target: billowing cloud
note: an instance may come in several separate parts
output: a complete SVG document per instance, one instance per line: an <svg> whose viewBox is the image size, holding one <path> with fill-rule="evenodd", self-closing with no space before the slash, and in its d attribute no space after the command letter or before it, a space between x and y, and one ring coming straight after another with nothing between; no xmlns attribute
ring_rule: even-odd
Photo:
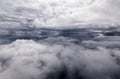
<svg viewBox="0 0 120 79"><path fill-rule="evenodd" d="M51 45L38 43L31 40L18 40L8 45L4 45L0 46L0 51L1 49L0 56L0 78L3 79L51 79L49 78L56 79L62 79L60 78L67 79L71 79L73 78L78 79L82 78L83 79L95 79L99 78L106 79L118 79L120 78L119 74L120 70L119 60L120 61L119 57L120 57L119 51L120 51L119 49L112 49L112 50L108 48L108 49L103 47L99 47L96 49L88 49L81 46L75 45L66 46L62 45Z"/></svg>
<svg viewBox="0 0 120 79"><path fill-rule="evenodd" d="M74 79L119 79L120 77L119 75L120 71L120 52L119 54L120 48L120 39L119 35L120 35L119 31L120 29L116 28L110 28L102 29L104 28L94 29L90 28L64 29L9 29L3 29L3 27L0 31L0 78L3 79Z"/></svg>

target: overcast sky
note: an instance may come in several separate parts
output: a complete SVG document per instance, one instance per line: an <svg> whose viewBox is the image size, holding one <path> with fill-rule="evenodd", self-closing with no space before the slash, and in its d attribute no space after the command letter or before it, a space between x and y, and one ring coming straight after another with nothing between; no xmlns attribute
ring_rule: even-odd
<svg viewBox="0 0 120 79"><path fill-rule="evenodd" d="M37 27L48 26L52 27L65 26L72 26L84 24L119 24L120 16L120 10L119 12L120 4L120 0L0 0L0 27L4 26L8 27L21 26L21 24L25 24L29 21L26 21L26 19L31 21L28 23L33 22L31 23Z"/></svg>

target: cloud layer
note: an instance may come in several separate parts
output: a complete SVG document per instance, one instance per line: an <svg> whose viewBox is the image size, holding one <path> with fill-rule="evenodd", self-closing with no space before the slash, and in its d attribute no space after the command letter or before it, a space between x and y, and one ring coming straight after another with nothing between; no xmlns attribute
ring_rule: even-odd
<svg viewBox="0 0 120 79"><path fill-rule="evenodd" d="M120 35L119 28L95 29L83 28L77 29L79 28L75 29L25 29L1 29L0 32L0 78L3 79L120 79L119 72L120 74L120 41Z"/></svg>
<svg viewBox="0 0 120 79"><path fill-rule="evenodd" d="M83 79L100 79L98 78L107 79L119 79L120 77L119 75L120 71L120 67L119 63L120 59L119 60L120 55L119 52L120 50L118 49L109 49L102 47L98 47L98 48L94 50L92 49L88 49L81 46L75 45L66 46L62 45L52 45L37 43L31 40L27 41L28 40L18 40L8 45L4 45L0 46L0 51L1 49L0 56L0 78L3 79L52 79L71 79L73 78L78 79L82 78Z"/></svg>
<svg viewBox="0 0 120 79"><path fill-rule="evenodd" d="M115 27L118 27L120 18L119 6L120 0L43 0L5 0L1 0L0 5L0 79L120 79L120 49L120 29ZM80 29L76 29L74 27L86 27ZM99 28L97 27L113 27L111 28ZM49 27L47 28L37 29L41 27ZM74 28L74 29L64 29L65 28ZM47 29L50 28L54 28L53 27L57 29ZM87 27L95 27L93 28L86 28ZM59 30L58 28L64 28ZM25 29L30 28L32 29Z"/></svg>
<svg viewBox="0 0 120 79"><path fill-rule="evenodd" d="M119 7L120 7L119 5L120 1L118 0L80 0L45 0L47 1L39 0L9 0L5 1L1 1L0 6L1 4L0 11L0 17L1 23L0 21L0 26L12 27L26 26L31 27L50 27L71 26L81 25L92 24L97 24L97 25L101 24L118 25L119 23L119 14L120 16Z"/></svg>

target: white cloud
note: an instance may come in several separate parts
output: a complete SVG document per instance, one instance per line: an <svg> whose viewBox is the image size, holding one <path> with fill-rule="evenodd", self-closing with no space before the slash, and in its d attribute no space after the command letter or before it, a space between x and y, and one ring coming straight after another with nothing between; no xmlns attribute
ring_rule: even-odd
<svg viewBox="0 0 120 79"><path fill-rule="evenodd" d="M69 26L74 26L75 28L75 25L87 24L91 23L89 24L119 24L119 14L120 16L119 7L119 0L83 0L45 0L47 1L39 0L9 0L5 1L1 1L0 6L1 4L0 12L1 10L0 14L1 18L0 19L8 20L9 18L12 20L22 21L21 22L25 19L30 19L30 18L34 20L33 24L37 27L57 27L64 26L68 27ZM11 23L13 24L8 24L11 26L15 23ZM17 24L16 26L18 26ZM12 7L9 7L10 6Z"/></svg>
<svg viewBox="0 0 120 79"><path fill-rule="evenodd" d="M119 59L119 49L110 49L102 47L98 47L97 49L93 50L94 49L89 49L76 45L65 46L63 45L52 45L37 43L31 40L27 41L28 40L18 40L8 45L1 45L0 48L1 52L0 53L0 78L5 79L32 79L30 78L37 79L44 79L51 78L53 75L53 79L64 77L66 75L70 78L74 77L73 78L77 77L80 78L80 76L84 78L85 79L89 78L90 79L94 79L98 78L107 79L105 78L112 79L118 77L119 77L119 70L120 68L118 63ZM64 76L60 75L64 73L65 74ZM67 72L64 70L67 69ZM78 72L79 74L76 73Z"/></svg>

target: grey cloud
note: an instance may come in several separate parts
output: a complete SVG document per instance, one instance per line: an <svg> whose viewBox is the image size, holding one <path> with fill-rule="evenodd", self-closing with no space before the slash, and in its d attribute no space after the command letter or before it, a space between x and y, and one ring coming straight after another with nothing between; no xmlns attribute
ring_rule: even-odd
<svg viewBox="0 0 120 79"><path fill-rule="evenodd" d="M73 78L80 79L78 78L89 79L95 79L99 78L106 79L106 78L111 79L119 79L120 66L119 65L119 49L109 49L102 47L98 47L97 49L93 50L94 49L89 49L76 45L65 46L61 45L53 45L43 44L37 43L31 40L27 41L28 40L18 40L8 45L4 45L0 47L1 52L0 55L0 64L1 62L0 69L0 78L5 79L32 79L30 78L37 79L48 79L50 78L55 79L59 79L63 78L67 79L67 78L71 79Z"/></svg>
<svg viewBox="0 0 120 79"><path fill-rule="evenodd" d="M2 28L0 31L0 44L1 42L0 49L0 78L5 79L57 79L74 79L72 78L78 79L82 78L83 79L96 79L100 78L105 79L118 79L120 78L119 74L120 70L120 56L119 51L120 51L119 47L120 45L119 40L120 42L119 32L119 28L110 28L102 29L104 28L98 29L93 28L89 29L82 28L80 29L22 29L9 29L11 28L6 29Z"/></svg>
<svg viewBox="0 0 120 79"><path fill-rule="evenodd" d="M19 25L22 26L24 26L20 24L25 20L30 19L30 18L34 20L33 25L37 27L58 27L62 26L66 27L70 25L71 27L71 25L75 27L75 25L97 24L109 24L109 25L113 24L118 25L119 23L119 14L120 16L119 9L119 0L101 0L103 1L97 0L93 0L92 3L88 4L86 3L92 0L87 0L87 2L80 0L72 1L74 0L69 1L65 0L61 1L57 0L52 1L47 0L49 1L35 0L37 1L29 0L30 1L26 0L8 0L6 1L1 1L0 5L1 5L0 11L1 10L0 14L1 18L0 18L1 20L5 20L9 23L7 20L11 20L20 21ZM19 26L14 23L5 26L9 26L10 25L12 28L12 24ZM80 27L82 26L78 26L76 27ZM31 27L33 27L32 25ZM85 25L84 27L86 27ZM29 25L29 22L28 23ZM1 26L2 28L2 25Z"/></svg>
<svg viewBox="0 0 120 79"><path fill-rule="evenodd" d="M120 79L120 49L120 30L117 25L119 24L119 0L83 0L45 0L47 1L39 0L1 0L0 6L0 79ZM68 28L74 28L77 27L88 27L90 28L72 29L65 29ZM38 27L50 27L48 28L38 29ZM54 27L54 29L48 29L51 27Z"/></svg>

